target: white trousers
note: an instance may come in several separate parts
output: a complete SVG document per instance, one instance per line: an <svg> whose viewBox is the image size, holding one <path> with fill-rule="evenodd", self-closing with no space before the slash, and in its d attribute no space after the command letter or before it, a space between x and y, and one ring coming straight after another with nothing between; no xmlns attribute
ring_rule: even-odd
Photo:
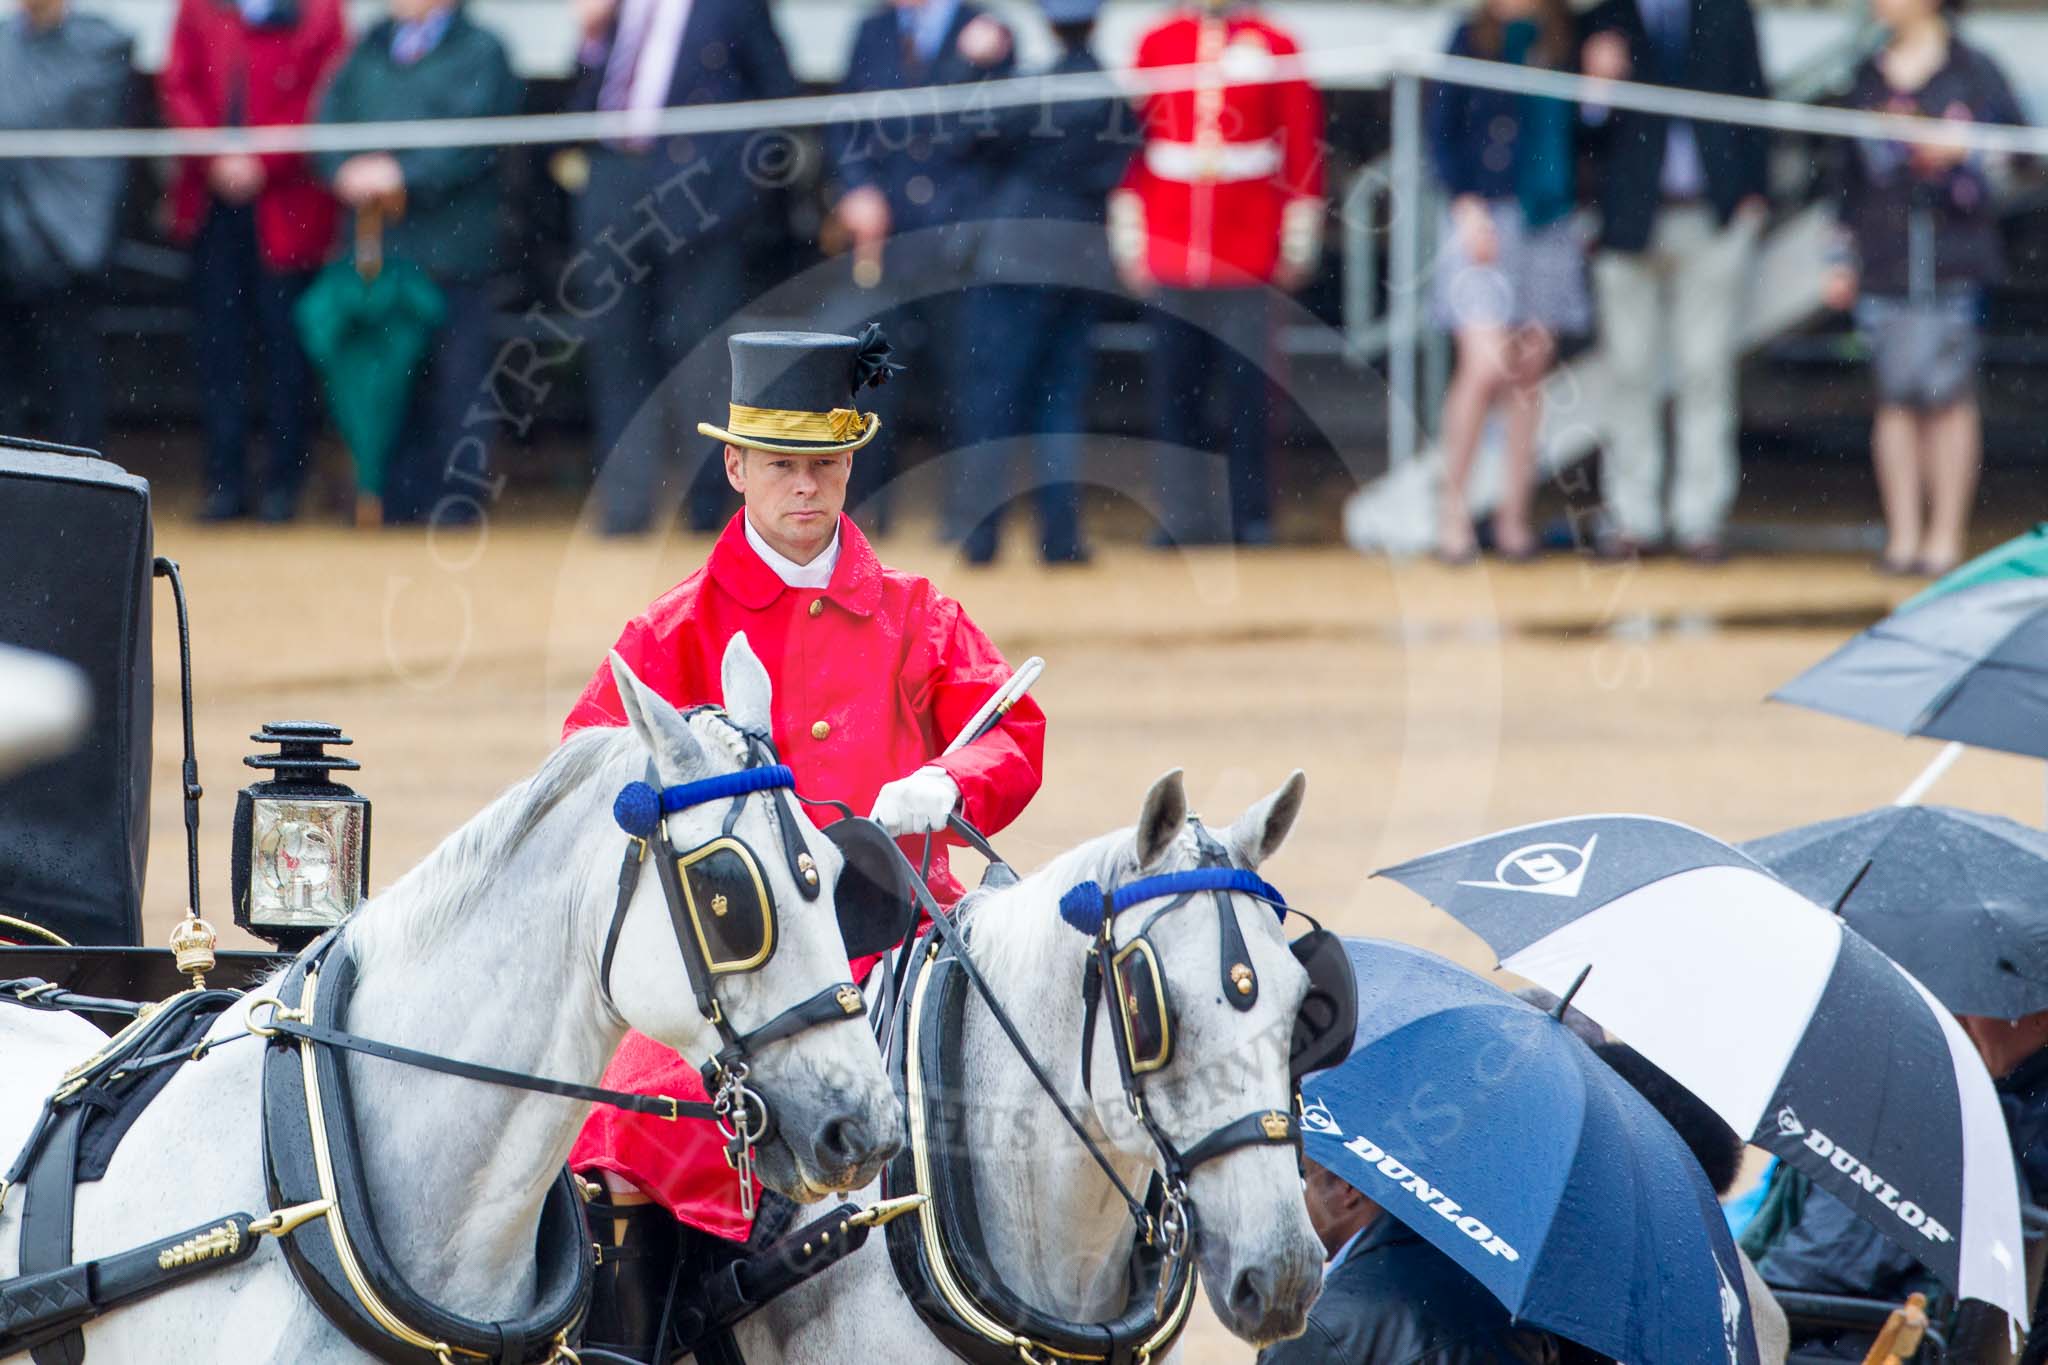
<svg viewBox="0 0 2048 1365"><path fill-rule="evenodd" d="M1659 212L1647 250L1635 253L1603 251L1595 265L1600 327L1612 378L1602 469L1603 500L1618 534L1643 542L1661 541L1667 532L1682 546L1718 540L1735 497L1738 479L1736 370L1739 331L1758 229L1758 218L1742 213L1723 229L1708 206L1672 205ZM1659 395L1667 355L1675 380L1675 432L1668 523L1665 514L1665 447Z"/></svg>

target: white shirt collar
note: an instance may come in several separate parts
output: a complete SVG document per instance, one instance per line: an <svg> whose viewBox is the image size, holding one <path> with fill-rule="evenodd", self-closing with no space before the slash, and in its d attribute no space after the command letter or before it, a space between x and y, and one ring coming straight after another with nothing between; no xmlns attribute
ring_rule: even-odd
<svg viewBox="0 0 2048 1365"><path fill-rule="evenodd" d="M744 532L749 545L759 557L788 587L822 589L829 585L840 549L840 538L836 526L832 541L824 551L807 564L798 564L777 551L757 532L750 519L743 514Z"/></svg>

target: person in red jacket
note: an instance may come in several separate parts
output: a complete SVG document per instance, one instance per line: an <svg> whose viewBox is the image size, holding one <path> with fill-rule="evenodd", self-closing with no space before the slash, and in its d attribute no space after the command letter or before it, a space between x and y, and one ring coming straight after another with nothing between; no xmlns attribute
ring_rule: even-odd
<svg viewBox="0 0 2048 1365"><path fill-rule="evenodd" d="M1272 539L1266 456L1269 415L1267 367L1272 327L1269 289L1296 291L1309 280L1320 257L1324 205L1323 112L1317 90L1300 78L1257 84L1232 83L1269 75L1276 61L1300 55L1295 40L1249 5L1208 0L1173 13L1142 37L1135 64L1139 69L1207 65L1206 78L1196 88L1152 94L1142 103L1143 142L1109 208L1110 245L1126 287L1159 303L1150 381L1155 405L1161 526L1158 544L1228 541L1256 544ZM1220 445L1228 454L1228 501L1218 504L1206 452ZM1220 442L1200 430L1210 391L1222 393L1224 431Z"/></svg>
<svg viewBox="0 0 2048 1365"><path fill-rule="evenodd" d="M727 526L706 564L628 623L614 647L646 683L677 706L719 701L720 660L733 634L743 630L774 682L772 740L806 797L842 800L903 840L938 833L955 810L984 832L998 831L1018 816L1040 785L1045 717L1027 697L987 734L950 754L938 756L1012 671L960 605L922 577L886 567L843 510L853 454L875 438L880 417L856 409L856 395L896 370L878 326L858 337L802 332L743 333L730 337L731 412L726 424L700 423L700 432L724 444L725 473L746 504ZM571 1167L602 1179L610 1193L592 1206L592 1226L606 1246L588 1335L594 1344L647 1359L681 1224L721 1238L743 1241L751 1230L719 1137L709 1125L677 1125L618 1110L596 1110L571 1154ZM693 1065L644 1036L630 1033L606 1074L606 1086L684 1096L703 1095ZM602 664L567 718L564 732L626 723L610 668ZM941 845L934 847L928 883L942 904L963 894ZM809 806L812 819L830 823L830 811ZM852 963L856 981L876 959Z"/></svg>
<svg viewBox="0 0 2048 1365"><path fill-rule="evenodd" d="M169 189L171 237L193 249L192 278L206 448L204 519L224 520L256 511L267 521L288 521L295 511L308 455L313 413L313 386L292 320L292 307L313 271L326 260L335 237L336 205L303 154L267 152L184 159ZM348 49L340 0L180 0L158 89L165 123L187 129L308 123L317 95ZM260 350L263 356L269 461L260 500L251 507L245 473L250 359Z"/></svg>

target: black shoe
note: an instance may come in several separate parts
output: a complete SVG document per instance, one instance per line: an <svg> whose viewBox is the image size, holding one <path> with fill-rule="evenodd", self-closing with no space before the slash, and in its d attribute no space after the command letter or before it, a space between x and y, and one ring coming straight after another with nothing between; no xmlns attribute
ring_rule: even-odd
<svg viewBox="0 0 2048 1365"><path fill-rule="evenodd" d="M1091 563L1093 554L1085 547L1076 546L1056 549L1048 548L1042 552L1042 562L1048 567L1072 567L1085 566Z"/></svg>
<svg viewBox="0 0 2048 1365"><path fill-rule="evenodd" d="M597 1259L591 1303L584 1330L585 1344L640 1360L657 1360L656 1341L678 1254L679 1223L665 1208L655 1203L615 1205L601 1195L588 1203L587 1214Z"/></svg>
<svg viewBox="0 0 2048 1365"><path fill-rule="evenodd" d="M288 523L295 519L297 508L297 497L295 493L279 490L271 490L264 493L258 503L257 518L264 523L273 524Z"/></svg>
<svg viewBox="0 0 2048 1365"><path fill-rule="evenodd" d="M1251 547L1261 547L1270 546L1275 543L1275 537L1270 522L1263 520L1250 520L1242 523L1235 529L1234 540L1236 544Z"/></svg>
<svg viewBox="0 0 2048 1365"><path fill-rule="evenodd" d="M222 490L217 490L206 496L198 512L198 518L201 522L216 523L239 519L246 515L246 508L241 495Z"/></svg>

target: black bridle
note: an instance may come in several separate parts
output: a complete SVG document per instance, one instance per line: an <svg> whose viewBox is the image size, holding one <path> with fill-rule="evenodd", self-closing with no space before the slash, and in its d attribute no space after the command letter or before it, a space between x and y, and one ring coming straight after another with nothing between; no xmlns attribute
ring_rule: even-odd
<svg viewBox="0 0 2048 1365"><path fill-rule="evenodd" d="M1161 918L1205 893L1212 897L1219 924L1223 997L1242 1013L1258 1001L1258 983L1229 897L1245 894L1272 906L1282 918L1290 911L1278 890L1254 873L1233 865L1225 848L1212 837L1196 816L1188 817L1202 859L1194 868L1136 879L1117 888L1082 882L1061 899L1062 918L1093 936L1082 986L1084 1016L1081 1061L1083 1089L1093 1096L1092 1059L1095 1028L1107 993L1121 991L1118 959L1141 945L1150 959L1150 931ZM1221 1125L1184 1149L1164 1129L1146 1101L1144 1076L1165 1066L1170 1057L1170 1012L1162 979L1155 977L1153 1003L1162 1040L1156 1056L1137 1056L1130 1000L1118 994L1113 1005L1112 1045L1126 1102L1159 1153L1165 1190L1157 1220L1170 1258L1185 1255L1196 1228L1196 1216L1187 1179L1202 1165L1249 1146L1300 1145L1299 1127L1291 1113L1272 1109L1253 1111ZM1152 913L1121 951L1115 940L1115 921L1120 912L1162 897L1169 902Z"/></svg>
<svg viewBox="0 0 2048 1365"><path fill-rule="evenodd" d="M745 741L748 763L740 770L662 789L649 781L629 784L615 802L614 817L631 838L619 874L618 895L601 958L600 987L609 1005L611 966L643 865L651 849L674 936L688 975L698 1011L717 1029L722 1047L700 1070L739 1183L743 1216L754 1214L754 1150L773 1133L773 1114L763 1098L747 1085L753 1057L761 1048L809 1029L866 1014L865 1000L851 980L834 984L746 1032L736 1029L715 995L717 976L759 970L772 954L778 929L777 905L759 873L759 859L735 831L750 796L767 793L787 869L803 901L816 902L822 890L821 876L790 800L795 780L792 769L778 762L769 737L742 728L718 707L696 707L685 715L710 714L736 730ZM704 860L710 850L752 882L753 899L740 913L762 917L759 955L732 963L718 960L710 953L705 916L712 907L701 905L684 871ZM718 836L690 850L677 850L667 836L665 816L721 800L730 801ZM717 915L729 914L723 893L713 897Z"/></svg>

